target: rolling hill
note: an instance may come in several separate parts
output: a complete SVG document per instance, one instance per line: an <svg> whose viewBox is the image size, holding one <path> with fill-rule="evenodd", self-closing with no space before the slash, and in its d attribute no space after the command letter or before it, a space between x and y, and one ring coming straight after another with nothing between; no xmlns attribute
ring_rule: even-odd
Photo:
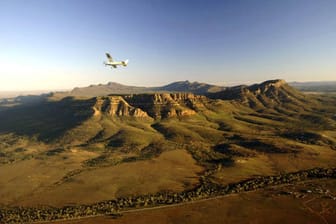
<svg viewBox="0 0 336 224"><path fill-rule="evenodd" d="M8 206L38 206L42 205L63 206L74 204L93 203L119 197L168 191L179 192L195 188L201 184L213 184L221 186L259 176L272 175L317 167L333 167L336 162L336 100L333 96L306 95L290 86L283 80L271 80L258 84L225 88L198 83L179 82L159 88L129 87L113 83L81 89L75 89L67 95L54 94L8 100L0 102L0 165L1 169L0 190L1 204Z"/></svg>

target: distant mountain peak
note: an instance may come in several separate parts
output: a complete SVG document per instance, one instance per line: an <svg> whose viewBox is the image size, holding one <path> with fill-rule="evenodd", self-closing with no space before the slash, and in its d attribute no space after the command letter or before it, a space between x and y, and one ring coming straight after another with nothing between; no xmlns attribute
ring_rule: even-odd
<svg viewBox="0 0 336 224"><path fill-rule="evenodd" d="M292 87L287 84L285 80L279 79L274 80L270 80L263 82L259 84L255 84L250 86L244 85L226 88L226 89L220 92L209 94L206 95L211 98L227 100L236 100L255 109L271 108L278 107L284 105L289 105L297 107L304 107L306 103L306 96Z"/></svg>
<svg viewBox="0 0 336 224"><path fill-rule="evenodd" d="M260 92L265 92L270 90L271 89L273 90L278 89L285 86L288 86L285 80L280 79L276 79L274 80L270 80L263 82L259 84L255 84L250 86L244 86L244 88L246 88L250 90L250 91L254 91L258 90Z"/></svg>
<svg viewBox="0 0 336 224"><path fill-rule="evenodd" d="M116 85L119 86L125 86L125 85L115 82L108 82L107 85L110 86Z"/></svg>
<svg viewBox="0 0 336 224"><path fill-rule="evenodd" d="M204 94L210 92L217 92L225 89L224 87L203 83L195 82L191 82L189 80L181 81L174 82L164 86L156 87L147 87L129 86L114 82L109 82L106 84L91 85L87 87L78 88L78 87L75 88L67 94L73 96L84 96L91 97L108 95L113 94L138 94L142 93L165 92L189 92L197 94Z"/></svg>
<svg viewBox="0 0 336 224"><path fill-rule="evenodd" d="M264 82L259 85L263 86L269 86L280 87L287 84L285 80L281 79L277 79L273 80L269 80Z"/></svg>

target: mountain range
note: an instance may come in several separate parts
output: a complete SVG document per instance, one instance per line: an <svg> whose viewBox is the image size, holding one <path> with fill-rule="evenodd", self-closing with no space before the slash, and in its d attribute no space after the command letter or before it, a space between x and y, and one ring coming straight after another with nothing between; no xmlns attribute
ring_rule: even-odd
<svg viewBox="0 0 336 224"><path fill-rule="evenodd" d="M143 93L166 92L187 92L197 94L203 94L220 92L226 89L231 92L235 89L242 87L247 87L247 85L244 85L232 87L228 87L209 84L205 83L195 82L191 82L187 80L185 81L180 81L171 83L163 86L155 87L149 87L129 86L114 82L110 82L106 84L91 85L87 87L77 87L67 92L58 92L63 95L78 96L91 97L98 96L102 96L112 94L138 94ZM336 92L336 82L330 81L329 82L325 81L326 82L293 82L287 83L292 87L298 90L308 92Z"/></svg>
<svg viewBox="0 0 336 224"><path fill-rule="evenodd" d="M131 87L113 83L82 88L76 88L69 92L56 93L37 96L26 96L0 101L0 165L3 172L1 179L0 204L11 205L40 205L63 206L73 203L92 203L117 197L163 191L178 191L191 188L200 183L226 184L262 175L271 175L284 172L290 172L317 167L332 167L336 162L336 98L331 95L308 95L292 87L283 80L271 80L248 86L223 87L200 83L178 82L162 87ZM83 197L89 193L91 197Z"/></svg>
<svg viewBox="0 0 336 224"><path fill-rule="evenodd" d="M178 82L174 82L164 86L158 87L143 87L131 86L123 85L118 83L112 82L106 83L108 84L91 85L87 87L75 88L66 94L74 96L100 96L112 94L134 94L156 92L189 92L197 94L201 94L209 92L216 92L220 91L224 89L224 87L204 83L184 81L180 81Z"/></svg>

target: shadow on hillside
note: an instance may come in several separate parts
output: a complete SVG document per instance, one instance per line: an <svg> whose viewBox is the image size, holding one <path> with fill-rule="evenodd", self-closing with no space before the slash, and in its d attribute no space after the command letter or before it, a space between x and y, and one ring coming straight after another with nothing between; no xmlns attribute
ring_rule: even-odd
<svg viewBox="0 0 336 224"><path fill-rule="evenodd" d="M90 109L93 103L93 100L76 100L71 97L67 97L59 101L48 101L48 95L42 95L40 96L30 96L17 98L13 101L9 102L2 102L0 105L0 134L13 133L20 135L37 136L38 140L46 142L52 141L63 134L68 130L74 127L92 115L93 111Z"/></svg>

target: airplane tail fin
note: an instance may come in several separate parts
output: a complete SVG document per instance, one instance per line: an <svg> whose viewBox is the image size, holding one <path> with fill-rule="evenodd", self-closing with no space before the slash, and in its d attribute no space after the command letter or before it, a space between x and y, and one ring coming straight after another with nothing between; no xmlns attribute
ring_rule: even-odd
<svg viewBox="0 0 336 224"><path fill-rule="evenodd" d="M125 66L127 66L129 60L128 59L124 61L122 61L122 65Z"/></svg>

